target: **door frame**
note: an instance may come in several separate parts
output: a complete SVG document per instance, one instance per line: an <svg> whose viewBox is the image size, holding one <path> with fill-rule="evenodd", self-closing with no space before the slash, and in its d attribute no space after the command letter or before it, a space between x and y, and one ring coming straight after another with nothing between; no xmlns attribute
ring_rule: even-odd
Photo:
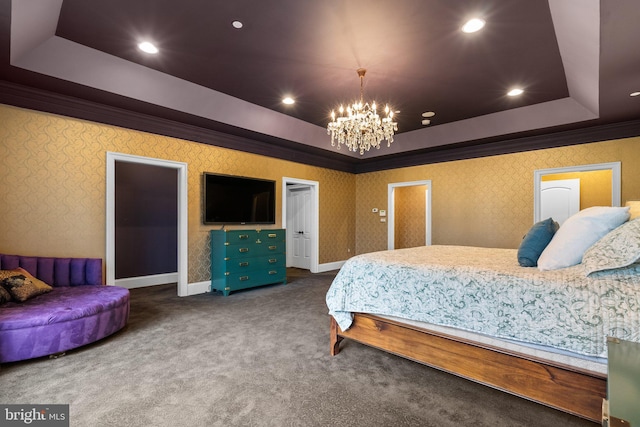
<svg viewBox="0 0 640 427"><path fill-rule="evenodd" d="M425 241L425 245L431 245L431 217L432 195L432 180L421 180L417 181L394 183L388 183L388 190L387 226L388 241L387 246L388 250L393 250L395 247L395 216L394 189L400 187L419 186L423 185L427 186L425 213L425 226L426 224Z"/></svg>
<svg viewBox="0 0 640 427"><path fill-rule="evenodd" d="M115 165L116 161L134 163L177 169L178 189L177 201L178 211L177 284L178 296L188 296L188 208L187 185L187 163L113 152L107 152L106 183L106 285L116 285L115 272ZM140 280L144 282L145 278Z"/></svg>
<svg viewBox="0 0 640 427"><path fill-rule="evenodd" d="M540 196L542 177L543 175L576 172L583 172L603 170L612 170L612 187L611 206L616 207L621 206L621 162L611 162L609 163L591 164L576 166L552 168L546 169L534 170L534 224L541 221L541 194Z"/></svg>
<svg viewBox="0 0 640 427"><path fill-rule="evenodd" d="M287 196L287 213L294 212L295 207L293 207L293 203L290 203L289 196L293 195L297 191L302 191L310 195L311 195L311 186L304 184L289 184L286 186ZM293 263L294 258L292 250L286 250L286 263L287 267L299 267ZM295 229L292 233L286 233L286 247L290 249L291 245L294 241L296 233ZM300 267L298 268L306 269L310 269L310 258L305 261L309 264L308 266ZM287 215L287 229L291 224L288 223L294 219Z"/></svg>
<svg viewBox="0 0 640 427"><path fill-rule="evenodd" d="M311 193L311 231L312 235L310 261L310 271L313 273L319 273L319 183L320 182L288 177L282 177L282 228L286 229L287 225L287 184L309 186Z"/></svg>

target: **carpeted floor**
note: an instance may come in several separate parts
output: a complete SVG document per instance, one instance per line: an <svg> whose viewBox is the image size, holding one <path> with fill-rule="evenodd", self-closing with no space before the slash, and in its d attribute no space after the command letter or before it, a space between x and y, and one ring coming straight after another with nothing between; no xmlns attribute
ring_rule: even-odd
<svg viewBox="0 0 640 427"><path fill-rule="evenodd" d="M123 331L98 343L73 351L58 359L45 358L2 365L0 372L0 402L27 404L70 404L71 426L377 426L590 426L598 425L353 342L344 341L342 352L334 358L329 355L329 319L323 298L336 272L311 275L302 270L288 269L288 285L275 285L234 293L227 298L218 293L179 298L174 284L131 290L131 321Z"/></svg>

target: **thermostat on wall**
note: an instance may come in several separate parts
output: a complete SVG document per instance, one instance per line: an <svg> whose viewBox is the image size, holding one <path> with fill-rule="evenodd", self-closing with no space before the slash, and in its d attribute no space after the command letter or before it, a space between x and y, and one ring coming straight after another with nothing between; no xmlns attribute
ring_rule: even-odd
<svg viewBox="0 0 640 427"><path fill-rule="evenodd" d="M380 210L379 213L380 216L382 217L386 216L386 210Z"/></svg>

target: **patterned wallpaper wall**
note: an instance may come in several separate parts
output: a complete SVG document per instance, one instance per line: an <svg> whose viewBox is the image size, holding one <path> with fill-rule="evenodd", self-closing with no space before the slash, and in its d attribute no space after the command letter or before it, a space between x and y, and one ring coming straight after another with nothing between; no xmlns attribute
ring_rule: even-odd
<svg viewBox="0 0 640 427"><path fill-rule="evenodd" d="M362 174L356 176L356 230L357 254L387 249L387 227L370 213L372 207L387 209L387 184L422 180L432 180L432 243L511 248L517 248L522 238L533 222L533 176L535 170L541 169L620 161L622 170L622 204L627 200L640 200L640 137L594 143L505 155L419 166Z"/></svg>
<svg viewBox="0 0 640 427"><path fill-rule="evenodd" d="M344 260L354 254L387 249L387 224L371 213L371 208L387 209L387 184L432 179L432 243L516 248L533 221L533 171L538 169L617 161L622 161L622 200L640 200L640 137L514 154L420 166L356 175L216 147L157 135L0 105L0 199L4 201L0 206L0 252L32 255L105 257L105 225L106 151L117 152L188 163L189 243L189 283L209 280L208 231L214 227L202 225L200 215L200 178L204 171L259 177L276 180L278 191L277 227L281 221L281 188L283 176L319 182L320 198L320 264Z"/></svg>
<svg viewBox="0 0 640 427"><path fill-rule="evenodd" d="M105 258L106 155L108 151L188 163L188 216L189 283L204 281L210 278L208 231L215 227L202 225L200 216L201 174L206 171L265 178L277 181L277 215L275 228L281 226L281 192L283 176L319 182L320 215L319 260L320 264L347 259L355 250L355 176L350 174L137 131L0 105L0 199L6 202L0 204L0 252L44 256Z"/></svg>
<svg viewBox="0 0 640 427"><path fill-rule="evenodd" d="M394 248L398 249L421 246L425 245L426 224L425 220L426 216L426 185L413 185L415 186L398 187L394 189Z"/></svg>

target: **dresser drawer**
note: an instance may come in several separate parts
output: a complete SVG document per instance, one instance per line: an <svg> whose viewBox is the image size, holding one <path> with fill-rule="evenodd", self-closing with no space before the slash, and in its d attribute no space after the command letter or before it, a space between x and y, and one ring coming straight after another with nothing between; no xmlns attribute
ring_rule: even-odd
<svg viewBox="0 0 640 427"><path fill-rule="evenodd" d="M257 230L231 230L229 231L225 231L223 235L222 234L222 239L225 245L246 244L254 243L257 239L258 234Z"/></svg>
<svg viewBox="0 0 640 427"><path fill-rule="evenodd" d="M230 273L235 272L245 272L255 270L264 270L279 267L284 267L286 263L285 255L279 254L275 254L272 256L265 256L250 258L243 258L231 259L226 261L225 271Z"/></svg>
<svg viewBox="0 0 640 427"><path fill-rule="evenodd" d="M224 232L224 236L223 238L226 245L257 243L264 243L276 241L284 242L285 232L281 229L276 230L229 230Z"/></svg>
<svg viewBox="0 0 640 427"><path fill-rule="evenodd" d="M241 272L229 273L227 276L226 284L230 291L258 286L266 284L282 282L286 281L286 268L282 266L269 269L249 271L245 273Z"/></svg>
<svg viewBox="0 0 640 427"><path fill-rule="evenodd" d="M285 242L275 241L269 241L269 242L246 244L237 244L225 246L218 249L225 254L224 255L225 260L248 258L251 258L261 256L268 256L271 254L282 254L285 250Z"/></svg>

